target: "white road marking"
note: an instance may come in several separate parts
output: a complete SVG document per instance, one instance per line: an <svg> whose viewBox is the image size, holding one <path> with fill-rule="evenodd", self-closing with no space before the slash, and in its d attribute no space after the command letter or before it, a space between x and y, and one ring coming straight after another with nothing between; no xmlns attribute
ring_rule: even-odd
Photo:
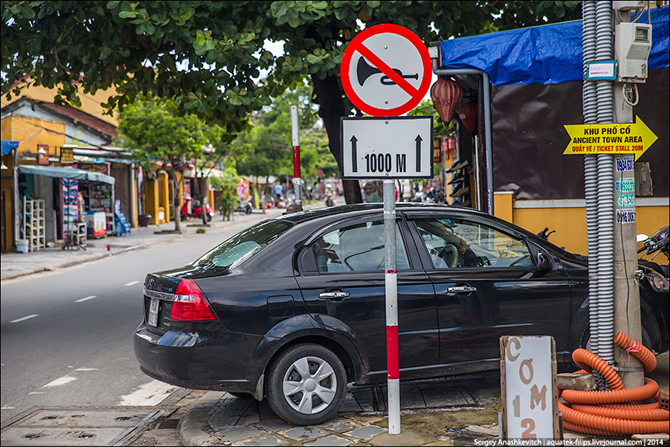
<svg viewBox="0 0 670 447"><path fill-rule="evenodd" d="M39 314L32 314L21 318L10 321L9 323L16 323L24 321L35 317L39 316Z"/></svg>
<svg viewBox="0 0 670 447"><path fill-rule="evenodd" d="M74 301L77 303L83 302L93 299L98 297L94 295L93 295Z"/></svg>
<svg viewBox="0 0 670 447"><path fill-rule="evenodd" d="M144 384L128 395L122 396L119 405L124 406L153 406L157 405L166 398L174 391L178 389L178 388L162 382L155 380L154 381Z"/></svg>
<svg viewBox="0 0 670 447"><path fill-rule="evenodd" d="M75 377L67 376L63 376L65 377L58 378L42 387L43 388L61 386L76 380L78 379Z"/></svg>
<svg viewBox="0 0 670 447"><path fill-rule="evenodd" d="M84 367L74 370L77 371L98 371L98 369L96 368L89 368Z"/></svg>
<svg viewBox="0 0 670 447"><path fill-rule="evenodd" d="M3 410L11 410L16 408L8 405L6 405L1 408Z"/></svg>
<svg viewBox="0 0 670 447"><path fill-rule="evenodd" d="M29 395L41 395L46 393L43 392L39 392L33 391L35 392L30 392Z"/></svg>
<svg viewBox="0 0 670 447"><path fill-rule="evenodd" d="M124 285L127 286L131 286L139 283L141 281L134 281L130 282Z"/></svg>

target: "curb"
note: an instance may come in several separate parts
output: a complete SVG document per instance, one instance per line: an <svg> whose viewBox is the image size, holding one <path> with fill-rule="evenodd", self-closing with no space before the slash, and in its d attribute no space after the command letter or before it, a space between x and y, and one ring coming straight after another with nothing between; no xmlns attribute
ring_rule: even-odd
<svg viewBox="0 0 670 447"><path fill-rule="evenodd" d="M221 399L225 392L210 391L201 398L183 417L179 425L179 437L184 446L200 446L219 445L223 444L218 438L210 434L211 428L208 421L209 412L214 405Z"/></svg>

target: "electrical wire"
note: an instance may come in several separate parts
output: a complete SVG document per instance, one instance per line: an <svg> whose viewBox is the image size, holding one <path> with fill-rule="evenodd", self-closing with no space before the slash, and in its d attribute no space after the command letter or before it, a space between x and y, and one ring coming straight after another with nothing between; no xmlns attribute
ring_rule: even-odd
<svg viewBox="0 0 670 447"><path fill-rule="evenodd" d="M625 102L632 107L636 106L638 104L639 100L639 92L637 86L637 84L631 84L632 85L631 90L634 90L635 94L635 99L633 103L628 97L628 95L626 90L626 86L630 84L627 83L623 83L622 86L623 97Z"/></svg>

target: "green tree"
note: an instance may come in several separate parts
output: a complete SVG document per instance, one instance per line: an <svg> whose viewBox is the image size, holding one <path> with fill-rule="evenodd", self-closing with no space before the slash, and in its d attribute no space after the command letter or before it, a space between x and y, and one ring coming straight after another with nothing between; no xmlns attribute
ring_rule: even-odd
<svg viewBox="0 0 670 447"><path fill-rule="evenodd" d="M578 1L423 1L237 1L215 2L188 1L176 2L150 1L70 1L2 1L2 71L7 76L1 87L3 95L20 89L22 76L30 75L35 81L48 87L61 86L57 100L77 103L77 88L92 92L113 87L117 93L107 104L110 109L132 103L138 95L149 93L172 99L181 111L194 111L221 124L230 134L242 130L249 112L260 109L301 78L309 77L314 88L313 98L328 134L330 150L340 165L339 118L353 113L353 107L346 101L339 79L339 65L347 44L363 24L367 27L382 23L395 23L416 32L426 43L436 40L579 18ZM347 203L360 202L360 190L357 181L345 181L344 186ZM285 55L277 58L263 48L266 41L283 42ZM256 83L262 69L269 73L264 82Z"/></svg>
<svg viewBox="0 0 670 447"><path fill-rule="evenodd" d="M184 179L176 176L177 166L185 166L188 162L201 163L210 165L213 157L221 157L221 141L222 129L217 126L209 126L195 115L191 114L180 116L175 113L175 106L168 100L159 101L149 98L145 98L127 106L120 115L118 130L122 138L122 145L139 160L143 168L149 172L156 168L158 160L167 167L168 163L172 168L167 171L176 192L173 205L177 211L175 221L175 231L181 231L178 214L181 197L179 185ZM204 171L204 166L200 166L200 171Z"/></svg>
<svg viewBox="0 0 670 447"><path fill-rule="evenodd" d="M218 199L220 204L224 220L231 220L232 217L239 201L239 198L236 193L236 187L240 180L240 177L237 173L235 168L227 168L219 175L215 175L210 178L210 183L215 190L221 191L221 194Z"/></svg>

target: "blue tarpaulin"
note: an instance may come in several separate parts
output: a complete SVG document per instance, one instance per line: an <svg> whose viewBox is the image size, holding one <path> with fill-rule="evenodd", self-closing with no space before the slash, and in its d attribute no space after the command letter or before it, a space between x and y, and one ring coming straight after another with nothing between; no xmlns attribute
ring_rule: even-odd
<svg viewBox="0 0 670 447"><path fill-rule="evenodd" d="M493 85L533 84L551 84L583 80L582 33L582 21L560 23L440 41L442 67L455 69L474 68L487 72ZM668 13L670 6L659 8L651 7L652 37L652 47L649 59L649 69L668 68L669 38ZM645 10L638 22L647 24L647 14Z"/></svg>
<svg viewBox="0 0 670 447"><path fill-rule="evenodd" d="M1 149L2 155L5 155L9 153L13 150L18 148L19 143L18 141L6 140L2 139L4 140L1 140Z"/></svg>

